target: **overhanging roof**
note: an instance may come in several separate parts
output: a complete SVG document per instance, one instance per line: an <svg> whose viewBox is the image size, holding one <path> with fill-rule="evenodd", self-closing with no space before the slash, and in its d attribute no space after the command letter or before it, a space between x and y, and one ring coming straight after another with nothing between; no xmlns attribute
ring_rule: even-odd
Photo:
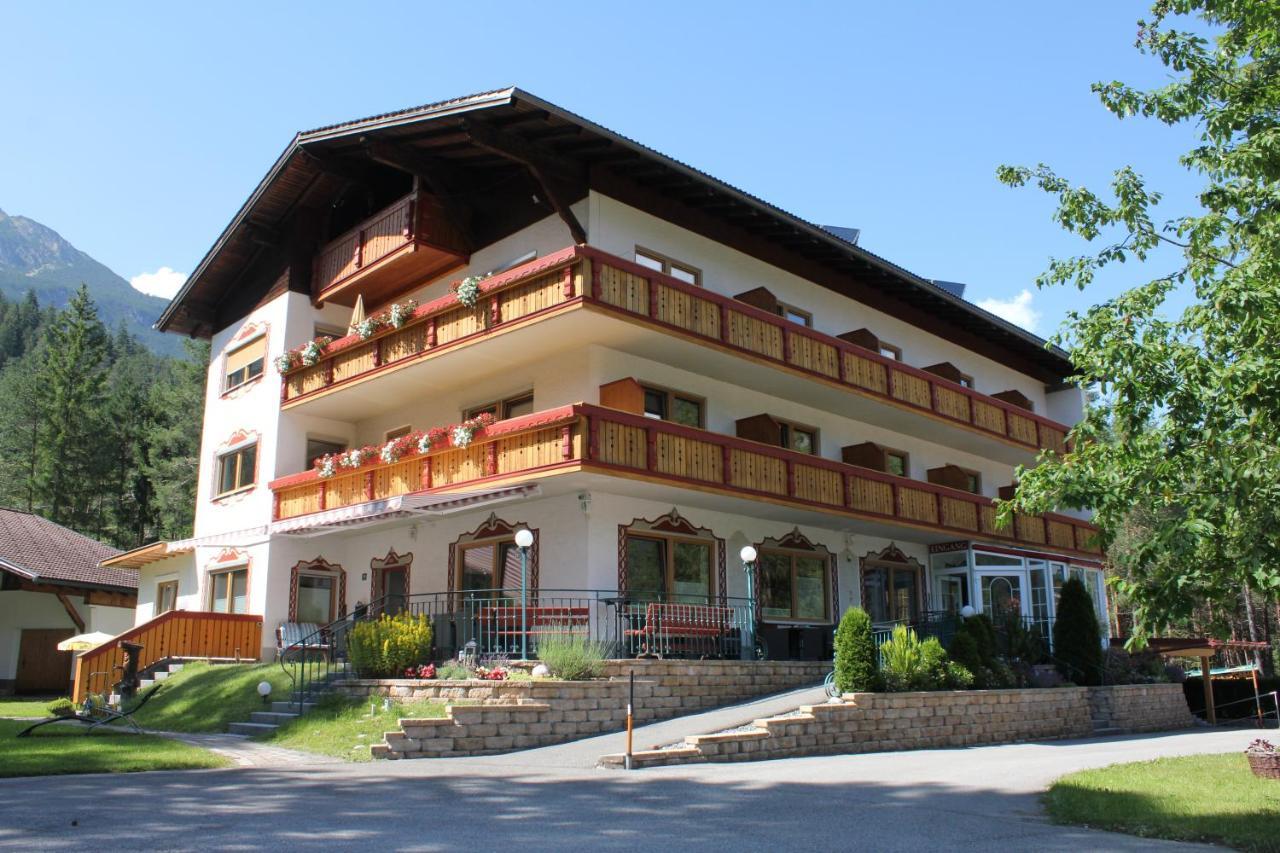
<svg viewBox="0 0 1280 853"><path fill-rule="evenodd" d="M1006 352L1045 382L1056 382L1074 372L1064 352L927 279L914 274L822 228L679 161L514 87L444 101L305 131L291 141L156 323L161 330L208 334L217 310L244 282L244 271L264 253L263 234L277 233L303 206L334 197L345 170L387 168L371 160L370 145L390 145L441 166L448 175L471 176L471 182L458 185L458 196L481 205L497 186L522 180L526 170L474 140L469 130L478 124L569 173L581 174L584 186L670 216L686 216L702 233L732 233L748 250L780 266L793 260L807 269L805 276L872 305L901 307L898 316L929 331ZM487 218L498 215L495 211L480 211Z"/></svg>

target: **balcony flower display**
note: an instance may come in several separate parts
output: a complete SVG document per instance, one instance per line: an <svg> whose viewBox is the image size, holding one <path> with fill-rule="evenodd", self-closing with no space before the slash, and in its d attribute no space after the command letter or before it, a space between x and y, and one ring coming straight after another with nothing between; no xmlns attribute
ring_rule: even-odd
<svg viewBox="0 0 1280 853"><path fill-rule="evenodd" d="M396 329L400 329L411 317L417 306L417 301L410 299L393 304L387 312L387 321L389 326Z"/></svg>
<svg viewBox="0 0 1280 853"><path fill-rule="evenodd" d="M360 468L374 460L387 464L392 464L405 457L429 452L450 446L463 449L470 445L476 435L495 422L493 414L485 413L450 427L437 427L425 432L415 431L380 445L369 445L317 458L313 466L321 478L333 477L341 470L352 470Z"/></svg>
<svg viewBox="0 0 1280 853"><path fill-rule="evenodd" d="M300 366L314 366L321 361L334 338L327 336L321 336L299 347L287 351L276 359L276 365L279 373L285 373Z"/></svg>
<svg viewBox="0 0 1280 853"><path fill-rule="evenodd" d="M453 283L451 287L459 302L470 308L475 308L478 302L480 294L480 285L489 276L469 276L461 280Z"/></svg>

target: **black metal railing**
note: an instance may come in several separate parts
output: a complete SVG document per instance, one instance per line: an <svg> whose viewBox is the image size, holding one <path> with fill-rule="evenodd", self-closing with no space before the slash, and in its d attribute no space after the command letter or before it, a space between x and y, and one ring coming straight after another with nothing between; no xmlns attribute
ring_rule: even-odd
<svg viewBox="0 0 1280 853"><path fill-rule="evenodd" d="M749 599L594 590L543 589L530 591L522 604L519 590L495 589L385 596L288 644L280 643L279 662L292 679L292 701L299 706L320 687L337 677L360 676L348 653L350 631L361 621L402 613L426 617L432 625L433 660L443 661L471 655L479 662L494 659L537 659L539 641L546 636L576 635L598 644L606 658L627 658L640 656L738 659L755 657L753 607Z"/></svg>

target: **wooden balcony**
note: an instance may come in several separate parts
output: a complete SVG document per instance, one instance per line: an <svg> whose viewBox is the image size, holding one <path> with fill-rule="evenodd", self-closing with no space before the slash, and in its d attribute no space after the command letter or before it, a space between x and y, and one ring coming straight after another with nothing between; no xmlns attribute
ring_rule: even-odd
<svg viewBox="0 0 1280 853"><path fill-rule="evenodd" d="M466 449L447 448L324 478L312 470L272 481L277 520L418 491L442 491L580 471L661 483L823 512L830 515L915 528L958 538L979 538L1047 548L1060 552L1097 555L1096 527L1060 514L1018 515L1012 527L998 528L991 499L942 486L913 480L728 436L587 404L577 404L497 423L480 434Z"/></svg>
<svg viewBox="0 0 1280 853"><path fill-rule="evenodd" d="M783 370L867 398L1024 449L1065 451L1067 427L1020 407L840 339L793 323L731 298L693 286L590 247L567 248L489 279L483 283L480 303L474 309L461 305L452 294L418 307L409 323L364 341L352 335L330 344L327 357L317 365L288 372L282 387L282 405L288 405L346 384L364 381L381 372L399 369L457 347L479 342L491 334L578 307L601 311Z"/></svg>
<svg viewBox="0 0 1280 853"><path fill-rule="evenodd" d="M366 307L374 308L421 282L433 279L465 264L468 258L457 235L439 217L431 216L430 198L415 190L323 246L314 260L313 289L317 303L331 302L353 306L357 296L363 296Z"/></svg>

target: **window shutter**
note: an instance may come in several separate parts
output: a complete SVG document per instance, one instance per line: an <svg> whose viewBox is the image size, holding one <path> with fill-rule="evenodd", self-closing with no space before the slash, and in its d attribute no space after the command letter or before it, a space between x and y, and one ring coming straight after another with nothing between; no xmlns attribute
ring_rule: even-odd
<svg viewBox="0 0 1280 853"><path fill-rule="evenodd" d="M266 338L263 336L238 349L229 353L226 358L226 373L231 374L247 366L256 361L265 357L266 343Z"/></svg>

